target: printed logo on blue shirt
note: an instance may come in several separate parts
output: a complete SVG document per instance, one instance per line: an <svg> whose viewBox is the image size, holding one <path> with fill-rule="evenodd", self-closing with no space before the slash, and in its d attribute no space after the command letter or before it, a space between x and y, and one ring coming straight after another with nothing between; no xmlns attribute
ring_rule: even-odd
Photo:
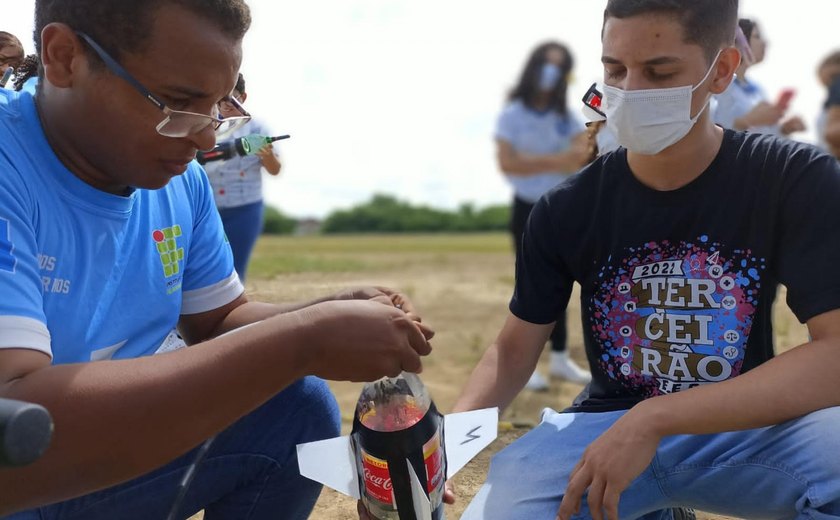
<svg viewBox="0 0 840 520"><path fill-rule="evenodd" d="M174 226L153 231L152 237L156 244L157 251L159 255L165 277L169 278L180 273L184 257L184 249L178 246L178 239L183 235L179 224Z"/></svg>
<svg viewBox="0 0 840 520"><path fill-rule="evenodd" d="M10 224L8 220L0 218L0 271L4 271L14 273L16 265L16 259L13 254L14 248L10 235Z"/></svg>

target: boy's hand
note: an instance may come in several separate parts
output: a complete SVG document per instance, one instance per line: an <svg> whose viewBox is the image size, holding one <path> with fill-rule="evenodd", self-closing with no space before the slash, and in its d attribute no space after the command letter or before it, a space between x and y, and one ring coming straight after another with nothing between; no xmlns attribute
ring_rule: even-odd
<svg viewBox="0 0 840 520"><path fill-rule="evenodd" d="M595 520L603 520L605 510L608 520L618 520L618 506L621 493L629 486L632 481L648 467L655 454L661 437L653 431L648 420L635 409L631 409L600 436L588 446L579 462L571 472L568 485L557 516L557 520L568 520L575 514L579 513L583 494L588 490L588 504L591 516Z"/></svg>

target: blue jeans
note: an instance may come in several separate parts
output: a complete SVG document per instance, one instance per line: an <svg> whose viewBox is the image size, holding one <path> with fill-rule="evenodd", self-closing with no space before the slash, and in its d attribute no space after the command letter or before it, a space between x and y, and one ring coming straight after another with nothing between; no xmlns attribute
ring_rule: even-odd
<svg viewBox="0 0 840 520"><path fill-rule="evenodd" d="M651 465L621 494L619 508L620 519L670 519L669 508L686 507L742 518L793 518L840 519L840 406L819 411L773 427L709 435L682 435L663 438ZM492 461L487 481L460 520L554 519L562 499L569 474L587 446L626 412L588 413L558 413L547 410L541 424L495 456ZM592 518L587 505L583 499L579 518Z"/></svg>
<svg viewBox="0 0 840 520"><path fill-rule="evenodd" d="M179 518L187 518L204 508L206 520L307 519L322 489L320 484L299 475L295 444L339 436L340 416L335 400L324 381L314 377L306 377L292 385L218 435L200 466L181 506ZM185 470L194 461L196 449L149 474L123 484L72 500L13 515L9 518L16 520L84 519L161 520L167 517ZM197 406L212 406L211 402Z"/></svg>
<svg viewBox="0 0 840 520"><path fill-rule="evenodd" d="M219 209L224 229L232 250L235 269L241 281L245 281L249 260L254 247L263 227L263 217L264 205L262 200L254 203L236 207Z"/></svg>

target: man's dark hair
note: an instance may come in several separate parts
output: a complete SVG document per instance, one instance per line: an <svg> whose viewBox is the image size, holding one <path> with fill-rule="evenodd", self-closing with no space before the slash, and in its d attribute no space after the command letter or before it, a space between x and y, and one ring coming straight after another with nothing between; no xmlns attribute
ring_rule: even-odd
<svg viewBox="0 0 840 520"><path fill-rule="evenodd" d="M567 95L568 77L574 65L574 59L569 49L564 45L555 41L549 41L539 45L531 52L517 84L508 96L508 101L520 100L529 108L534 109L539 91L539 81L542 68L545 63L548 52L553 49L558 49L563 53L564 59L561 69L563 73L555 88L551 93L547 109L552 110L565 115L567 111Z"/></svg>
<svg viewBox="0 0 840 520"><path fill-rule="evenodd" d="M237 81L234 88L235 91L241 94L245 94L246 93L245 88L245 80L243 74L240 72L238 75Z"/></svg>
<svg viewBox="0 0 840 520"><path fill-rule="evenodd" d="M738 20L738 24L745 36L748 42L751 40L754 31L757 25L755 21L746 18L742 18Z"/></svg>
<svg viewBox="0 0 840 520"><path fill-rule="evenodd" d="M57 22L66 24L76 31L84 32L103 47L113 57L119 61L122 54L142 51L151 33L154 14L160 6L171 4L181 6L213 22L234 40L241 40L251 24L250 10L244 0L36 0L34 37L37 54L41 53L40 33L47 24ZM100 63L92 49L87 49L94 65Z"/></svg>
<svg viewBox="0 0 840 520"><path fill-rule="evenodd" d="M713 60L719 49L723 46L733 45L738 17L738 0L608 0L604 15L604 23L609 18L627 18L644 14L661 14L674 16L684 29L686 43L699 44L705 51L709 61Z"/></svg>

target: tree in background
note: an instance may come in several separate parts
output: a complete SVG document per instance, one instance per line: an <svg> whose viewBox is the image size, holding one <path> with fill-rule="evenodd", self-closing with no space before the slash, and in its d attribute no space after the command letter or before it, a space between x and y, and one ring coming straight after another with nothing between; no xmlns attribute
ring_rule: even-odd
<svg viewBox="0 0 840 520"><path fill-rule="evenodd" d="M424 206L414 206L388 195L377 194L368 202L349 209L334 212L327 217L322 226L322 232L326 234L337 233L423 232L460 232L499 231L507 229L509 220L509 206L492 206L476 211L471 204L464 204L455 212L447 211Z"/></svg>

